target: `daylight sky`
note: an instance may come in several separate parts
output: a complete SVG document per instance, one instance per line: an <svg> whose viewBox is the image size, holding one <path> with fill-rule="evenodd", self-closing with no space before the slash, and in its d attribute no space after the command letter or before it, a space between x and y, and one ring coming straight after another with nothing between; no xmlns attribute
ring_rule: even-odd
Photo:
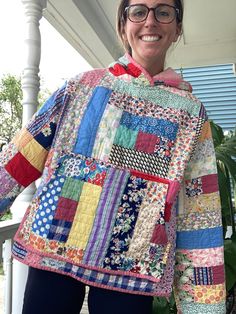
<svg viewBox="0 0 236 314"><path fill-rule="evenodd" d="M40 22L40 27L42 42L42 49L40 71L40 75L42 78L43 86L53 92L56 89L63 84L64 80L91 68L88 64L63 38L43 17ZM21 75L24 67L24 38L25 26L24 7L20 0L0 0L1 9L0 10L0 77L8 73L16 75Z"/></svg>

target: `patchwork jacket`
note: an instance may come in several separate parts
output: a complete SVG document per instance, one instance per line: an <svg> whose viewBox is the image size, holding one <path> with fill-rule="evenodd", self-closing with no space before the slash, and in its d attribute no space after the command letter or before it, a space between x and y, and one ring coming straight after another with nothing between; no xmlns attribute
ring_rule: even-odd
<svg viewBox="0 0 236 314"><path fill-rule="evenodd" d="M210 127L203 104L191 93L191 86L172 70L168 69L153 78L127 54L107 69L99 69L80 74L55 92L0 155L0 206L2 214L11 205L17 195L32 182L41 177L40 183L15 237L13 256L20 261L33 267L49 270L73 277L89 285L135 294L170 297L173 285L180 313L225 313L225 295L222 228L216 164Z"/></svg>

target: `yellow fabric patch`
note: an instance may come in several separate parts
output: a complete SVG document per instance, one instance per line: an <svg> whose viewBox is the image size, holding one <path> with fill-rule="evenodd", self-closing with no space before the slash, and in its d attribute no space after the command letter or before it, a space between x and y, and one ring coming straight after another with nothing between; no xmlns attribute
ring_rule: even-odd
<svg viewBox="0 0 236 314"><path fill-rule="evenodd" d="M204 194L190 198L185 198L184 201L184 211L185 213L196 212L211 211L216 211L220 210L221 206L219 194L219 192L213 192L215 193L205 194Z"/></svg>
<svg viewBox="0 0 236 314"><path fill-rule="evenodd" d="M203 126L201 135L199 139L199 142L203 142L203 141L212 137L211 127L210 126L210 122L208 121L206 121Z"/></svg>
<svg viewBox="0 0 236 314"><path fill-rule="evenodd" d="M25 145L20 151L23 156L29 161L31 165L41 172L43 171L44 166L46 158L48 154L48 151L39 144L36 140L33 139Z"/></svg>
<svg viewBox="0 0 236 314"><path fill-rule="evenodd" d="M199 286L195 286L194 291L194 302L201 303L212 304L216 304L224 301L225 299L226 294L225 291L225 287L224 283L219 285Z"/></svg>
<svg viewBox="0 0 236 314"><path fill-rule="evenodd" d="M76 247L81 249L85 249L90 235L94 220L97 207L102 189L102 187L85 182L83 186L82 192L79 201L74 219L71 230L66 245Z"/></svg>
<svg viewBox="0 0 236 314"><path fill-rule="evenodd" d="M32 134L25 128L24 128L13 137L12 141L16 146L18 149L19 150L20 150L28 144L33 138Z"/></svg>

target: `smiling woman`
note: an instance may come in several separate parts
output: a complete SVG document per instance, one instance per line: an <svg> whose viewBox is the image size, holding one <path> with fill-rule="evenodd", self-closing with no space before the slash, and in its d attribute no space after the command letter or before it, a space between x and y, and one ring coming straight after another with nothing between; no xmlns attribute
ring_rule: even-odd
<svg viewBox="0 0 236 314"><path fill-rule="evenodd" d="M225 294L222 225L213 142L205 108L192 93L192 86L171 69L164 69L165 57L168 49L181 33L183 11L182 2L171 0L121 0L118 11L118 31L127 50L126 54L107 68L81 73L67 82L51 96L30 121L12 141L0 157L0 208L3 213L22 189L42 175L41 183L15 237L13 252L15 258L30 266L24 301L23 314L79 313L84 299L85 286L89 285L88 305L90 314L151 314L153 296L170 297L173 284L179 313L187 314L200 313L225 314Z"/></svg>
<svg viewBox="0 0 236 314"><path fill-rule="evenodd" d="M163 71L166 53L171 44L177 40L181 32L183 15L183 6L181 1L168 0L163 3L163 1L153 1L132 0L128 1L123 1L118 11L117 28L119 36L123 44L126 49L138 63L139 63L152 75L158 74L159 72Z"/></svg>

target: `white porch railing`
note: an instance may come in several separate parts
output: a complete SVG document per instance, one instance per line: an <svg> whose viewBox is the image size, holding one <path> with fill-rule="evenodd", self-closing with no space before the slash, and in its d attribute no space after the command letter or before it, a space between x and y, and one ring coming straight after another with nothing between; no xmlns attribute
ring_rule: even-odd
<svg viewBox="0 0 236 314"><path fill-rule="evenodd" d="M4 261L5 282L4 287L4 313L2 310L2 313L7 314L11 314L12 312L12 259L11 254L12 240L19 226L19 221L9 220L8 221L4 221L0 222L0 258L1 262ZM4 255L3 252L3 243L4 245Z"/></svg>

